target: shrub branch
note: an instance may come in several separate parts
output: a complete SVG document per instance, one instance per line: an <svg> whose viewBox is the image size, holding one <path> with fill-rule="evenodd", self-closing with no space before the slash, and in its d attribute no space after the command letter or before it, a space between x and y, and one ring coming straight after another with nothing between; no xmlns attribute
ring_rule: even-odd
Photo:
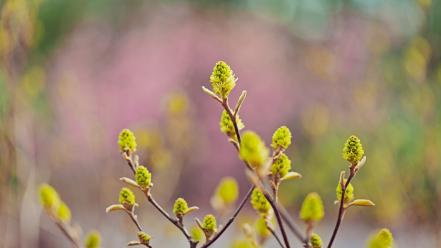
<svg viewBox="0 0 441 248"><path fill-rule="evenodd" d="M342 190L340 202L338 215L336 223L330 240L328 244L327 248L331 248L337 234L343 218L345 210L344 203L345 196L347 187L355 175L356 173L356 167L351 165L350 170L350 174L346 181L346 183L340 182L338 182L342 184Z"/></svg>

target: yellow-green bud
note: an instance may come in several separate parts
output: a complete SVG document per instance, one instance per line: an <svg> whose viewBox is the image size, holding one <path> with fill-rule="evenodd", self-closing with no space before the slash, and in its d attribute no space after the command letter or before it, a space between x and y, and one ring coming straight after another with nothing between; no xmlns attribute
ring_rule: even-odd
<svg viewBox="0 0 441 248"><path fill-rule="evenodd" d="M355 165L363 158L364 152L361 142L359 138L353 135L347 139L347 140L344 145L342 155L343 159L347 160L348 161L353 165Z"/></svg>
<svg viewBox="0 0 441 248"><path fill-rule="evenodd" d="M311 235L310 242L312 246L312 248L322 248L322 241L321 237L317 234L314 233Z"/></svg>
<svg viewBox="0 0 441 248"><path fill-rule="evenodd" d="M168 112L169 113L173 115L185 114L187 112L189 103L188 97L184 93L180 92L174 92L169 98L167 102L167 106Z"/></svg>
<svg viewBox="0 0 441 248"><path fill-rule="evenodd" d="M144 232L141 231L137 233L138 238L140 243L144 245L149 245L150 239L151 241L151 236L148 234Z"/></svg>
<svg viewBox="0 0 441 248"><path fill-rule="evenodd" d="M216 190L216 196L214 197L217 197L226 205L234 203L237 200L239 193L238 185L235 179L231 177L226 177L221 180Z"/></svg>
<svg viewBox="0 0 441 248"><path fill-rule="evenodd" d="M267 199L266 199L264 194L257 188L255 188L252 193L251 198L251 204L254 209L259 213L264 215L268 214L271 208L271 206Z"/></svg>
<svg viewBox="0 0 441 248"><path fill-rule="evenodd" d="M71 218L71 212L69 208L64 202L60 202L60 204L57 209L56 215L58 219L65 223L70 222Z"/></svg>
<svg viewBox="0 0 441 248"><path fill-rule="evenodd" d="M58 207L60 203L60 199L58 194L56 190L51 186L47 184L42 184L39 188L39 194L40 202L43 207L47 209L53 208L57 208Z"/></svg>
<svg viewBox="0 0 441 248"><path fill-rule="evenodd" d="M124 152L135 152L137 147L136 140L135 136L131 130L127 129L123 129L119 135L118 143L121 151Z"/></svg>
<svg viewBox="0 0 441 248"><path fill-rule="evenodd" d="M209 214L204 217L201 228L203 230L207 240L209 240L212 235L217 231L217 222L215 216Z"/></svg>
<svg viewBox="0 0 441 248"><path fill-rule="evenodd" d="M132 208L135 203L136 202L134 193L129 189L125 187L121 189L119 196L119 203L121 204L128 209Z"/></svg>
<svg viewBox="0 0 441 248"><path fill-rule="evenodd" d="M305 222L316 221L320 221L324 216L324 207L322 201L320 197L317 193L313 192L314 193L309 193L306 197L302 205L300 213L300 219L304 220Z"/></svg>
<svg viewBox="0 0 441 248"><path fill-rule="evenodd" d="M394 243L394 241L392 233L388 229L384 228L383 228L376 234L372 236L368 244L368 248L389 248L393 247Z"/></svg>
<svg viewBox="0 0 441 248"><path fill-rule="evenodd" d="M345 193L344 202L347 203L353 200L354 196L354 188L351 183L349 183L345 191ZM336 191L337 200L341 201L342 191L342 187L340 181L337 186ZM345 180L344 178L343 183L346 183L346 179Z"/></svg>
<svg viewBox="0 0 441 248"><path fill-rule="evenodd" d="M101 238L100 233L96 231L91 231L87 236L85 240L85 247L88 248L99 248L101 245Z"/></svg>
<svg viewBox="0 0 441 248"><path fill-rule="evenodd" d="M236 79L234 74L229 65L227 64L223 61L218 61L220 62L217 62L213 69L213 71L210 77L210 81L211 83L212 89L215 94L223 99L227 98L230 93L235 86L236 84Z"/></svg>
<svg viewBox="0 0 441 248"><path fill-rule="evenodd" d="M256 220L255 225L255 230L258 236L264 239L270 236L271 234L268 228L267 229L266 220L263 218L265 217L260 217Z"/></svg>
<svg viewBox="0 0 441 248"><path fill-rule="evenodd" d="M242 137L242 141L240 147L240 155L239 153L241 159L247 161L252 167L257 168L261 167L265 163L268 158L269 152L263 141L261 139L255 132L251 131L245 131Z"/></svg>
<svg viewBox="0 0 441 248"><path fill-rule="evenodd" d="M202 241L204 234L204 232L197 226L193 226L190 231L190 232L192 239L192 240L200 242Z"/></svg>
<svg viewBox="0 0 441 248"><path fill-rule="evenodd" d="M136 170L135 177L136 183L141 187L145 189L150 187L151 183L151 174L147 168L143 166L138 166Z"/></svg>
<svg viewBox="0 0 441 248"><path fill-rule="evenodd" d="M221 132L226 134L227 135L232 138L235 138L236 136L234 126L232 121L230 117L227 112L227 111L224 110L221 115L220 122L220 124L219 122ZM241 119L240 119L238 113L236 116L236 121L238 129L241 130L245 127Z"/></svg>
<svg viewBox="0 0 441 248"><path fill-rule="evenodd" d="M177 198L175 202L173 208L173 212L177 217L181 217L185 215L185 214L188 210L188 205L186 201L182 198Z"/></svg>
<svg viewBox="0 0 441 248"><path fill-rule="evenodd" d="M292 135L288 127L284 126L281 126L275 131L272 137L272 142L271 146L275 149L281 148L282 149L287 149L291 143Z"/></svg>
<svg viewBox="0 0 441 248"><path fill-rule="evenodd" d="M271 171L274 177L275 176L277 175L280 178L284 177L291 169L291 161L286 154L282 153L279 157L274 160L272 165L271 167Z"/></svg>

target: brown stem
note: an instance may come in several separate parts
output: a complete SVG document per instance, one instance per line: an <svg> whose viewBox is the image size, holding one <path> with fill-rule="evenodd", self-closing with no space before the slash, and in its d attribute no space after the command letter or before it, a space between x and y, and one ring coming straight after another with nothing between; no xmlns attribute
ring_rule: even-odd
<svg viewBox="0 0 441 248"><path fill-rule="evenodd" d="M244 206L246 202L247 202L253 191L255 187L253 185L248 191L237 208L234 213L230 218L222 229L217 233L216 233L214 237L201 247L202 248L206 248L208 247L216 241L227 229L234 221L237 216Z"/></svg>
<svg viewBox="0 0 441 248"><path fill-rule="evenodd" d="M275 203L278 203L278 195L280 182L278 176L279 175L274 175L272 176L271 187L273 191L273 195Z"/></svg>
<svg viewBox="0 0 441 248"><path fill-rule="evenodd" d="M262 188L262 191L265 197L268 201L272 207L276 217L277 222L281 232L284 242L286 248L290 248L289 240L288 240L286 232L282 221L280 213L278 207L269 193L269 192Z"/></svg>
<svg viewBox="0 0 441 248"><path fill-rule="evenodd" d="M193 240L191 236L187 230L184 226L182 222L181 222L177 219L172 218L159 204L153 197L151 193L149 188L149 190L143 190L144 193L149 203L151 203L162 215L179 229L183 234L189 243L190 244L190 248L194 248L197 246L198 242ZM133 173L134 174L136 173L135 166L131 156L124 156L124 157Z"/></svg>
<svg viewBox="0 0 441 248"><path fill-rule="evenodd" d="M304 245L305 248L310 248L311 246L310 242L312 234L313 228L314 227L312 222L308 222L307 224L306 231L306 238L307 242Z"/></svg>
<svg viewBox="0 0 441 248"><path fill-rule="evenodd" d="M342 221L345 210L344 205L344 201L346 190L350 182L354 176L355 174L355 168L353 165L350 169L350 174L346 182L342 187L342 192L339 209L336 225L335 226L330 240L328 244L327 248L331 248L336 236Z"/></svg>
<svg viewBox="0 0 441 248"><path fill-rule="evenodd" d="M132 158L129 154L125 153L123 153L123 156L124 158L127 162L129 167L133 173L134 175L136 172L135 167L135 163L134 165Z"/></svg>
<svg viewBox="0 0 441 248"><path fill-rule="evenodd" d="M143 231L143 230L135 215L132 211L126 210L126 212L134 223L139 231Z"/></svg>
<svg viewBox="0 0 441 248"><path fill-rule="evenodd" d="M279 205L278 206L279 210L282 218L287 225L291 232L304 244L308 242L308 240L302 236L301 232L299 231L300 229L301 228L297 227L291 219L286 209Z"/></svg>

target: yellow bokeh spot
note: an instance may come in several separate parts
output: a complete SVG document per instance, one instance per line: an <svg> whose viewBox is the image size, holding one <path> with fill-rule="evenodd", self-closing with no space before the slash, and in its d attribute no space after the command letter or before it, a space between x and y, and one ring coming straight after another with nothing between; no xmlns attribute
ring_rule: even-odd
<svg viewBox="0 0 441 248"><path fill-rule="evenodd" d="M411 42L408 48L406 49L403 64L404 62L404 67L408 75L414 80L420 82L425 80L428 60L430 59L431 53L431 49L430 45L427 40L422 37L415 37Z"/></svg>
<svg viewBox="0 0 441 248"><path fill-rule="evenodd" d="M186 95L182 93L173 93L168 100L167 105L167 109L169 114L173 115L182 114L186 113L186 112L188 108L188 99Z"/></svg>
<svg viewBox="0 0 441 248"><path fill-rule="evenodd" d="M426 9L427 9L431 6L432 2L432 0L418 0L419 5L423 8Z"/></svg>
<svg viewBox="0 0 441 248"><path fill-rule="evenodd" d="M357 105L357 107L359 107L362 109L367 110L371 110L375 108L378 96L378 85L377 83L372 81L368 81L363 84L359 87L355 89L353 93L354 101Z"/></svg>
<svg viewBox="0 0 441 248"><path fill-rule="evenodd" d="M313 46L306 50L305 59L306 65L309 69L313 73L320 77L321 79L330 80L335 79L335 67L336 61L334 53L330 50L324 47L317 46Z"/></svg>
<svg viewBox="0 0 441 248"><path fill-rule="evenodd" d="M367 34L368 36L367 41L367 45L371 52L375 53L376 54L381 54L388 50L390 48L390 44L391 42L389 34L382 28L377 25L372 25L369 29Z"/></svg>
<svg viewBox="0 0 441 248"><path fill-rule="evenodd" d="M42 91L44 86L45 86L45 78L46 76L44 71L42 67L36 66L34 66L24 74L21 81L24 92L26 93L28 97L33 98L37 96Z"/></svg>
<svg viewBox="0 0 441 248"><path fill-rule="evenodd" d="M314 105L305 111L302 116L302 121L303 129L312 137L316 137L320 136L326 132L329 126L329 112L327 108L325 106L321 105Z"/></svg>

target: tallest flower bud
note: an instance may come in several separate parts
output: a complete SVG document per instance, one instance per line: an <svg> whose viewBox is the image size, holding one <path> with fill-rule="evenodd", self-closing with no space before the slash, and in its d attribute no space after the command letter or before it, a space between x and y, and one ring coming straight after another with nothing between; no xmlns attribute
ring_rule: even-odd
<svg viewBox="0 0 441 248"><path fill-rule="evenodd" d="M236 84L236 79L234 74L229 65L223 61L218 61L220 62L217 62L213 69L213 71L210 77L210 80L213 92L218 96L223 99L226 99Z"/></svg>
<svg viewBox="0 0 441 248"><path fill-rule="evenodd" d="M123 152L127 152L132 153L136 151L137 143L136 145L136 140L135 136L131 130L127 129L123 129L119 135L118 142L120 149Z"/></svg>
<svg viewBox="0 0 441 248"><path fill-rule="evenodd" d="M364 151L361 142L359 138L353 135L347 139L347 140L343 148L342 157L353 165L355 165L362 159L364 155Z"/></svg>

